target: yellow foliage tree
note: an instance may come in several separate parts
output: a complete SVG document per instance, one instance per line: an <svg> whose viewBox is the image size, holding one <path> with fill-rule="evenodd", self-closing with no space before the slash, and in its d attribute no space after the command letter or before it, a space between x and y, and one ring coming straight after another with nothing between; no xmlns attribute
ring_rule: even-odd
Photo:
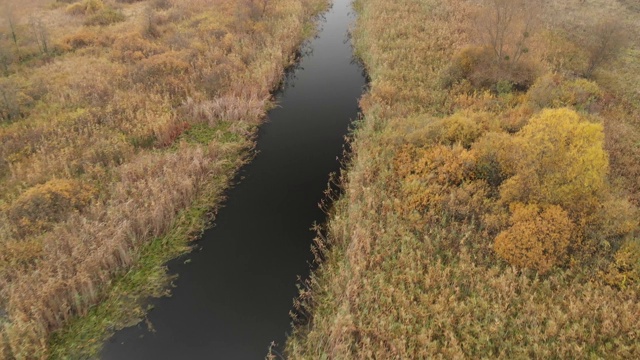
<svg viewBox="0 0 640 360"><path fill-rule="evenodd" d="M604 143L604 134L602 125L584 121L575 111L565 108L559 109L548 109L532 119L516 136L514 140L517 144L518 154L514 158L515 175L505 181L501 187L501 199L507 205L515 202L528 203L535 203L543 205L558 205L567 210L575 218L591 214L597 209L606 190L606 177L608 169L608 158L603 147Z"/></svg>
<svg viewBox="0 0 640 360"><path fill-rule="evenodd" d="M564 259L570 245L575 226L569 217L568 213L559 206L552 205L543 209L535 204L525 205L518 203L511 206L512 214L510 220L511 226L496 237L494 245L495 252L501 257L516 266L534 269L544 274Z"/></svg>

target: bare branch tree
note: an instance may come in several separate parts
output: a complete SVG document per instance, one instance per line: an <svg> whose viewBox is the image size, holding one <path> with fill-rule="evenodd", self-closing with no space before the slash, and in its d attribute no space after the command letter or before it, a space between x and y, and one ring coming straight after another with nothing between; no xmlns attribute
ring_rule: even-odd
<svg viewBox="0 0 640 360"><path fill-rule="evenodd" d="M47 55L49 52L49 37L48 30L46 26L40 18L31 17L29 21L30 26L39 49L42 54Z"/></svg>
<svg viewBox="0 0 640 360"><path fill-rule="evenodd" d="M608 18L597 23L592 30L590 35L586 40L586 48L588 55L588 65L584 75L589 78L597 68L603 64L616 58L624 47L627 41L624 24L617 19L613 18Z"/></svg>
<svg viewBox="0 0 640 360"><path fill-rule="evenodd" d="M6 5L4 10L5 14L5 16L9 25L9 28L12 40L15 46L16 50L16 54L19 59L20 57L20 48L19 46L17 33L16 26L16 21L14 16L12 7L9 6L11 5Z"/></svg>
<svg viewBox="0 0 640 360"><path fill-rule="evenodd" d="M474 23L477 35L482 43L490 47L494 54L497 64L516 63L528 52L527 42L537 23L539 13L543 5L543 1L537 0L481 0L479 10Z"/></svg>

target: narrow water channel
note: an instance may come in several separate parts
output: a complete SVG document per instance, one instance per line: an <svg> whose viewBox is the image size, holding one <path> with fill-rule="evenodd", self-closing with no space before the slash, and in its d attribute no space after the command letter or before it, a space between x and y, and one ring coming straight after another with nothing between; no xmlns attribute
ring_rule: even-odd
<svg viewBox="0 0 640 360"><path fill-rule="evenodd" d="M152 300L154 308L147 316L155 331L150 333L145 323L118 331L106 344L100 356L104 359L124 360L133 359L263 359L272 340L282 344L290 327L289 315L296 292L296 276L308 276L310 256L310 247L314 234L310 229L314 222L323 223L325 216L317 205L323 197L329 173L338 171L345 136L350 123L357 115L357 103L365 83L361 67L352 60L352 52L347 31L352 20L350 0L334 0L334 5L321 22L319 35L303 48L303 56L298 66L288 74L284 89L277 94L278 107L269 113L269 121L259 130L256 158L241 170L238 185L227 193L228 200L219 213L214 227L205 232L199 245L201 249L169 263L170 271L179 275L171 297Z"/></svg>

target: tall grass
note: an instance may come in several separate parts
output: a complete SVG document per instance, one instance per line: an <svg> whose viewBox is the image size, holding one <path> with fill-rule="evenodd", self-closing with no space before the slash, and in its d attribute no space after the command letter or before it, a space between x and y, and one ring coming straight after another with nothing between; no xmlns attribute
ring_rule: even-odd
<svg viewBox="0 0 640 360"><path fill-rule="evenodd" d="M539 72L530 91L499 87L477 88L467 79L450 80L452 66L473 43L473 18L477 1L358 0L355 5L359 15L354 33L356 52L363 60L371 79L371 90L361 101L364 117L353 134L351 158L341 178L344 194L333 204L325 234L316 240L317 268L309 280L301 284L295 312L296 329L287 342L288 357L296 359L551 358L635 358L639 356L640 285L636 280L640 258L632 250L637 229L637 216L625 196L637 199L634 176L636 159L632 145L637 128L633 96L625 78L633 75L627 66L636 66L636 42L628 46L623 56L597 69L591 80L582 79L567 53L548 57L551 47L544 31L534 36L529 60ZM617 235L607 234L607 225L599 223L608 216L602 213L582 223L591 230L595 245L583 241L584 248L546 274L510 265L495 255L493 241L509 212L501 203L500 184L514 170L491 167L515 155L505 144L546 107L569 107L592 122L604 124L612 172L607 179L615 206L603 205L607 213L629 220L629 227ZM547 8L547 30L559 36L572 26L581 26L581 19L590 19L605 9L620 9L618 1L585 1L562 0ZM536 90L554 70L552 60L559 60L564 65L554 73L558 80L543 92ZM476 168L486 149L496 158ZM554 97L542 106L535 105L542 93ZM573 48L578 50L581 39L572 37ZM627 13L636 23L638 13Z"/></svg>
<svg viewBox="0 0 640 360"><path fill-rule="evenodd" d="M202 219L222 201L222 192L240 166L248 159L255 131L271 104L270 92L281 82L284 69L293 62L296 48L309 34L313 18L327 3L323 0L269 1L265 8L258 1L207 0L126 2L94 0L71 3L37 1L8 3L0 20L2 110L0 114L0 302L0 358L19 359L90 357L108 332L141 316L143 296L163 294L168 280L161 264L188 249L188 241L206 224ZM50 50L43 51L43 40L48 42Z"/></svg>

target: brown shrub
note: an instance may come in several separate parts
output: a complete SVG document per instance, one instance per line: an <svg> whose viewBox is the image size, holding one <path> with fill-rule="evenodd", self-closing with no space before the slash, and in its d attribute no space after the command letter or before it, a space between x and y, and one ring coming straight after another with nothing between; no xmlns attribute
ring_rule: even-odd
<svg viewBox="0 0 640 360"><path fill-rule="evenodd" d="M33 263L33 261L42 256L43 247L42 242L38 239L9 239L7 236L7 240L0 242L0 269L5 269L9 267L21 268Z"/></svg>
<svg viewBox="0 0 640 360"><path fill-rule="evenodd" d="M508 66L495 61L495 55L489 47L483 46L469 46L464 48L452 59L451 64L445 72L445 76L442 81L445 86L449 86L463 80L467 80L477 89L491 89L498 92L505 86L509 86L521 90L526 89L532 85L537 77L537 65L530 61L521 60L517 62L509 63Z"/></svg>
<svg viewBox="0 0 640 360"><path fill-rule="evenodd" d="M51 227L51 223L58 222L65 219L72 210L79 210L89 204L95 192L92 188L75 180L57 179L53 179L41 185L37 185L27 190L17 199L12 203L7 212L9 219L17 229L18 235L23 236L43 231Z"/></svg>
<svg viewBox="0 0 640 360"><path fill-rule="evenodd" d="M605 18L597 22L589 29L591 31L585 37L585 46L587 53L588 63L584 73L586 77L591 77L594 71L602 65L615 59L626 45L627 41L626 35L628 30L623 21L618 18Z"/></svg>
<svg viewBox="0 0 640 360"><path fill-rule="evenodd" d="M165 10L169 9L169 8L173 7L173 4L171 0L154 0L151 2L151 6L156 9Z"/></svg>
<svg viewBox="0 0 640 360"><path fill-rule="evenodd" d="M514 174L515 170L513 165L516 153L512 139L509 135L501 132L489 132L477 140L471 148L477 161L475 171L475 176L488 182L494 188L499 187L505 179Z"/></svg>
<svg viewBox="0 0 640 360"><path fill-rule="evenodd" d="M634 0L618 0L618 1L632 11L640 12L640 3Z"/></svg>
<svg viewBox="0 0 640 360"><path fill-rule="evenodd" d="M594 112L599 109L598 104L603 97L603 92L595 82L581 78L570 80L558 74L548 74L539 78L527 92L528 99L538 108L549 108L572 107L580 111Z"/></svg>
<svg viewBox="0 0 640 360"><path fill-rule="evenodd" d="M135 82L142 84L149 89L154 89L159 92L170 96L173 103L178 104L184 99L189 91L189 83L185 80L191 70L190 64L185 60L186 54L182 52L173 51L170 51L155 55L141 59L133 71L132 78Z"/></svg>
<svg viewBox="0 0 640 360"><path fill-rule="evenodd" d="M116 38L113 44L112 52L112 56L116 59L123 62L134 62L155 55L163 53L167 49L163 46L155 42L147 40L138 32L127 33Z"/></svg>
<svg viewBox="0 0 640 360"><path fill-rule="evenodd" d="M83 29L74 34L66 36L62 39L62 43L69 46L73 50L90 46L94 45L97 41L97 34L91 31Z"/></svg>
<svg viewBox="0 0 640 360"><path fill-rule="evenodd" d="M530 118L531 118L535 111L534 107L527 103L525 103L520 105L513 108L505 109L502 113L500 117L500 125L501 129L509 133L515 133L522 129L528 122Z"/></svg>
<svg viewBox="0 0 640 360"><path fill-rule="evenodd" d="M499 93L511 90L512 86L520 90L528 88L535 81L537 67L527 55L530 51L528 42L537 27L538 16L542 9L542 5L539 1L527 0L485 0L479 2L472 20L473 25L470 33L475 39L477 45L465 48L454 58L449 71L449 79L446 83L456 82L460 79L467 79L477 88L489 88Z"/></svg>
<svg viewBox="0 0 640 360"><path fill-rule="evenodd" d="M615 176L622 180L622 185L630 195L631 200L636 206L640 206L640 132L637 126L627 123L629 116L619 109L618 111L610 112L606 114L607 121L605 122L606 148L609 154L611 163L611 173Z"/></svg>
<svg viewBox="0 0 640 360"><path fill-rule="evenodd" d="M576 75L583 74L588 62L588 56L585 49L563 32L558 30L546 30L540 34L539 39L541 43L541 55L544 60L550 67L552 71L563 74Z"/></svg>
<svg viewBox="0 0 640 360"><path fill-rule="evenodd" d="M542 209L534 204L524 205L516 202L511 209L510 227L495 238L494 249L499 256L515 266L534 269L541 273L547 272L554 266L563 261L570 245L575 227L567 212L560 207L553 205Z"/></svg>
<svg viewBox="0 0 640 360"><path fill-rule="evenodd" d="M74 3L70 5L66 8L65 12L72 15L87 15L94 14L101 10L103 10L105 6L102 0L86 0Z"/></svg>
<svg viewBox="0 0 640 360"><path fill-rule="evenodd" d="M589 225L595 228L599 238L603 240L607 239L615 243L619 243L619 239L633 233L634 230L638 228L639 222L638 213L638 209L625 199L618 198L614 198L603 201L600 208L593 218Z"/></svg>
<svg viewBox="0 0 640 360"><path fill-rule="evenodd" d="M156 145L159 147L166 147L172 145L177 138L185 131L191 127L189 123L185 121L179 121L173 118L171 120L165 123L159 124L154 127L153 130L156 141Z"/></svg>

